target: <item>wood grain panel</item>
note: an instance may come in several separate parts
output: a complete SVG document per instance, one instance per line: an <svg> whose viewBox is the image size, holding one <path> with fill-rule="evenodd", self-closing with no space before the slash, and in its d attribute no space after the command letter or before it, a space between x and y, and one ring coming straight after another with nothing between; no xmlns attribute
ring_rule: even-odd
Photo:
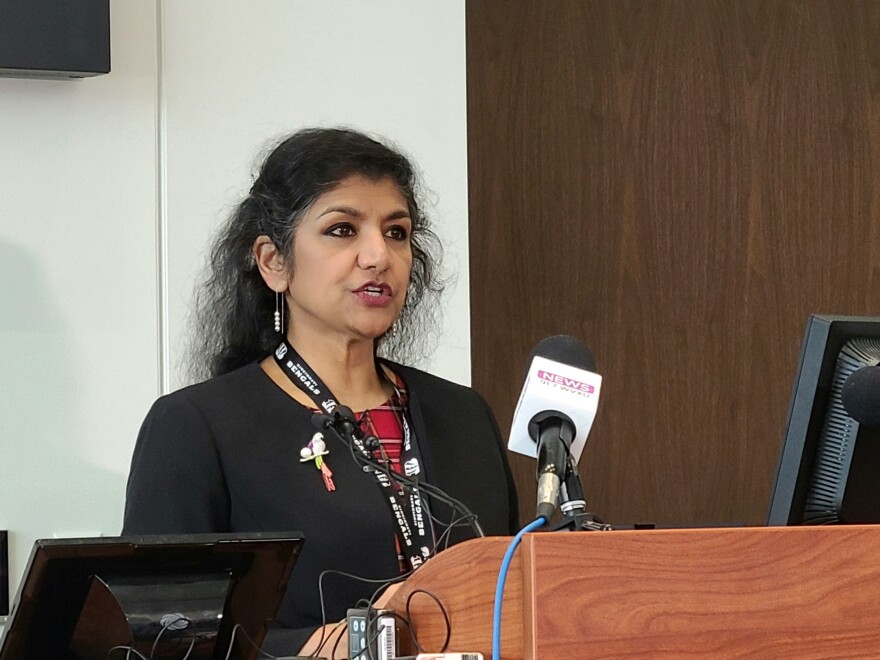
<svg viewBox="0 0 880 660"><path fill-rule="evenodd" d="M583 650L579 657L721 657L782 658L875 657L880 640L880 616L874 606L880 580L876 551L880 529L875 527L825 528L778 528L671 530L588 534L532 535L524 544L524 575L534 575L533 612L537 641L533 658L572 658L572 647Z"/></svg>
<svg viewBox="0 0 880 660"><path fill-rule="evenodd" d="M662 523L759 522L765 518L806 319L811 312L880 316L880 197L875 182L880 161L880 3L849 0L759 1L469 0L467 6L471 278L473 382L494 408L504 432L509 428L528 352L543 336L564 333L576 335L592 348L605 380L598 418L580 465L592 509L612 523L651 521ZM514 458L524 520L533 514L534 463Z"/></svg>
<svg viewBox="0 0 880 660"><path fill-rule="evenodd" d="M880 564L875 560L880 534L879 526L694 529L581 533L543 533L526 535L522 547L514 556L503 599L501 656L508 660L523 658L719 657L778 658L876 657L880 642L880 612L875 605L880 595ZM409 578L388 604L402 615L408 596L421 588L433 592L451 615L451 648L491 653L491 620L495 583L500 561L510 539L496 537L469 541L444 551ZM438 650L447 630L434 602L418 595L425 603L410 618L427 649Z"/></svg>
<svg viewBox="0 0 880 660"><path fill-rule="evenodd" d="M449 649L473 651L479 649L487 658L491 657L495 587L501 563L511 538L491 537L466 542L452 547L425 564L402 585L388 603L388 608L402 615L406 615L419 642L426 652L438 652L443 646L447 631L446 625L437 603L426 594L419 594L419 590L427 591L436 596L449 616ZM522 658L523 640L523 584L522 561L517 555L511 563L503 598L501 635L502 641L501 653L503 658ZM403 635L401 653L415 654L416 650ZM408 613L406 600L410 600Z"/></svg>

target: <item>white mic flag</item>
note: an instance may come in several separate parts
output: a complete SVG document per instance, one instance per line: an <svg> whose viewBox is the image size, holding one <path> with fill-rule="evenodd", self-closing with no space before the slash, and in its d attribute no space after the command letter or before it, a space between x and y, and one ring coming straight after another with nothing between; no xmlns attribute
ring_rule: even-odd
<svg viewBox="0 0 880 660"><path fill-rule="evenodd" d="M571 456L577 462L582 453L596 415L602 379L599 374L535 355L530 365L514 416L508 446L509 450L531 457L537 457L537 443L530 435L528 426L531 419L538 413L554 410L566 414L575 425L575 436L570 449Z"/></svg>

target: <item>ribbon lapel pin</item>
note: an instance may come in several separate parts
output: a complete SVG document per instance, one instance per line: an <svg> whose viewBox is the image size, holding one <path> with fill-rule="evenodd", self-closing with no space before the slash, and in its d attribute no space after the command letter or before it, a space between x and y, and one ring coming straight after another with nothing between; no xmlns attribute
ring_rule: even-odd
<svg viewBox="0 0 880 660"><path fill-rule="evenodd" d="M332 477L333 474L323 457L329 453L322 433L316 432L312 437L307 446L302 448L300 452L300 462L304 462L314 461L316 468L321 471L323 480L328 493L336 490Z"/></svg>

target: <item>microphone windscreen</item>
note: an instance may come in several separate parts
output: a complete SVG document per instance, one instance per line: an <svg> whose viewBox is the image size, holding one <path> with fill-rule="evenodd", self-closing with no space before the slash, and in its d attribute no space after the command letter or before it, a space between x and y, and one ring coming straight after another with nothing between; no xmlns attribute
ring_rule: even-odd
<svg viewBox="0 0 880 660"><path fill-rule="evenodd" d="M338 405L333 411L333 416L337 419L341 419L356 423L356 419L353 411L349 407L342 405Z"/></svg>
<svg viewBox="0 0 880 660"><path fill-rule="evenodd" d="M861 425L871 428L880 428L880 366L873 366L859 368L846 379L841 391L841 397L844 408L851 417Z"/></svg>
<svg viewBox="0 0 880 660"><path fill-rule="evenodd" d="M574 337L566 335L558 335L548 337L540 341L532 351L527 362L529 366L535 357L540 357L588 371L596 373L596 364L592 351L582 342Z"/></svg>

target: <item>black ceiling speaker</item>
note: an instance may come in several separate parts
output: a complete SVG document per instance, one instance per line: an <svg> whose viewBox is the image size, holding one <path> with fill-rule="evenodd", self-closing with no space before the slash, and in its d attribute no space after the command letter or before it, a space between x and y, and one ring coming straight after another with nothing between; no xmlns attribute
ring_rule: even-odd
<svg viewBox="0 0 880 660"><path fill-rule="evenodd" d="M0 76L32 78L78 78L110 73L110 17L109 0L0 0Z"/></svg>

